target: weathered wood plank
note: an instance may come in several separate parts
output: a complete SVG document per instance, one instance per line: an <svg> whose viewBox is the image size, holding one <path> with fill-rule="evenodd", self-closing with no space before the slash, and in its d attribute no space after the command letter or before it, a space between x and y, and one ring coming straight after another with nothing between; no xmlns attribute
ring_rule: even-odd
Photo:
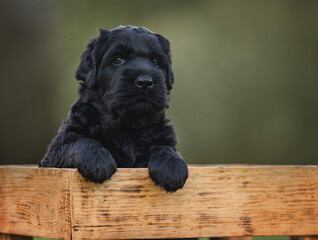
<svg viewBox="0 0 318 240"><path fill-rule="evenodd" d="M72 174L75 170L48 169L29 167L0 166L0 232L5 233L52 238L59 238L70 239L71 235L70 206L70 181Z"/></svg>
<svg viewBox="0 0 318 240"><path fill-rule="evenodd" d="M148 176L147 169L119 169L109 182L97 185L85 180L76 171L72 180L72 211L73 239L113 239L136 238L167 238L190 237L215 237L283 235L318 235L318 167L295 166L257 167L242 167L220 167L190 168L188 180L183 190L170 194L155 186Z"/></svg>
<svg viewBox="0 0 318 240"><path fill-rule="evenodd" d="M119 169L109 182L102 184L94 184L83 179L75 169L46 169L0 166L0 232L6 233L53 238L71 238L71 228L73 233L73 239L108 239L141 238L216 237L278 235L318 235L318 167L314 166L303 167L299 166L254 167L250 166L212 167L190 167L189 179L183 190L170 194L155 186L148 176L147 169ZM317 238L313 236L305 239Z"/></svg>

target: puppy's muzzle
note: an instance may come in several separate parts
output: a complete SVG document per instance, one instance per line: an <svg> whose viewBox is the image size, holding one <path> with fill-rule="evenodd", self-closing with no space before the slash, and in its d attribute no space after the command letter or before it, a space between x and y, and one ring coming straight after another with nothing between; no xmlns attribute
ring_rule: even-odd
<svg viewBox="0 0 318 240"><path fill-rule="evenodd" d="M135 83L137 86L138 87L142 89L149 89L153 87L153 80L151 76L147 75L140 75L136 78Z"/></svg>

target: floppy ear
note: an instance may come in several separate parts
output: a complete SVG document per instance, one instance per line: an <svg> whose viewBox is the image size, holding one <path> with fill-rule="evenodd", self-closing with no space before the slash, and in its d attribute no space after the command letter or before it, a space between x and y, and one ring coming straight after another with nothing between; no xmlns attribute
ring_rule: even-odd
<svg viewBox="0 0 318 240"><path fill-rule="evenodd" d="M99 36L91 40L88 44L86 49L82 54L80 63L76 70L75 76L77 80L82 81L89 87L90 87L94 86L96 79L97 66L96 65L96 53L99 51L96 51L97 46L101 44L100 43L106 39L109 31L103 29L99 29Z"/></svg>
<svg viewBox="0 0 318 240"><path fill-rule="evenodd" d="M167 79L166 83L168 90L171 90L174 82L174 75L172 71L171 62L170 44L168 40L162 36L158 34L156 34L157 37L161 45L161 46L166 53L167 54L169 55L169 64L167 70Z"/></svg>
<svg viewBox="0 0 318 240"><path fill-rule="evenodd" d="M96 67L94 53L94 48L96 41L96 39L92 39L88 44L86 49L82 54L80 63L76 70L75 76L77 80L82 81L89 87L91 87L95 84L96 76Z"/></svg>
<svg viewBox="0 0 318 240"><path fill-rule="evenodd" d="M168 69L168 75L167 84L168 90L171 90L172 88L172 86L174 82L174 75L171 68L171 64L170 62Z"/></svg>

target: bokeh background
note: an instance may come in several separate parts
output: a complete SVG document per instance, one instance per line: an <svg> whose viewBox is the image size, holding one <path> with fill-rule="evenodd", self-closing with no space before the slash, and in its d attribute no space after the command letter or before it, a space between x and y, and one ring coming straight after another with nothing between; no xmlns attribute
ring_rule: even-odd
<svg viewBox="0 0 318 240"><path fill-rule="evenodd" d="M9 0L0 2L1 49L0 64L0 127L0 164L37 163L43 156L49 143L56 133L62 119L66 118L69 107L77 98L78 84L73 76L81 54L90 38L97 34L96 27L108 29L123 25L144 26L164 36L171 41L175 82L171 97L171 106L167 114L175 125L179 140L178 149L188 163L200 163L221 164L226 163L281 164L317 164L318 158L318 1L272 0L194 0L146 0L126 1L122 0L86 1Z"/></svg>

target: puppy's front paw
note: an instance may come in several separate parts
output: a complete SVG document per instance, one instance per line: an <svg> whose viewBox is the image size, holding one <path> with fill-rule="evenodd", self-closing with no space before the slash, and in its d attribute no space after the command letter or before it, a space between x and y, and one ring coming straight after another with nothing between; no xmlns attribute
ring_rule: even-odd
<svg viewBox="0 0 318 240"><path fill-rule="evenodd" d="M101 183L111 178L111 176L115 173L117 169L117 165L115 161L109 151L103 148L94 148L79 152L75 155L75 165L80 173L84 178L96 183Z"/></svg>
<svg viewBox="0 0 318 240"><path fill-rule="evenodd" d="M186 164L179 154L176 152L171 152L172 150L165 153L167 154L158 154L157 159L151 159L148 166L149 174L150 178L154 181L156 185L163 187L167 192L174 192L183 187L188 177L188 169Z"/></svg>

